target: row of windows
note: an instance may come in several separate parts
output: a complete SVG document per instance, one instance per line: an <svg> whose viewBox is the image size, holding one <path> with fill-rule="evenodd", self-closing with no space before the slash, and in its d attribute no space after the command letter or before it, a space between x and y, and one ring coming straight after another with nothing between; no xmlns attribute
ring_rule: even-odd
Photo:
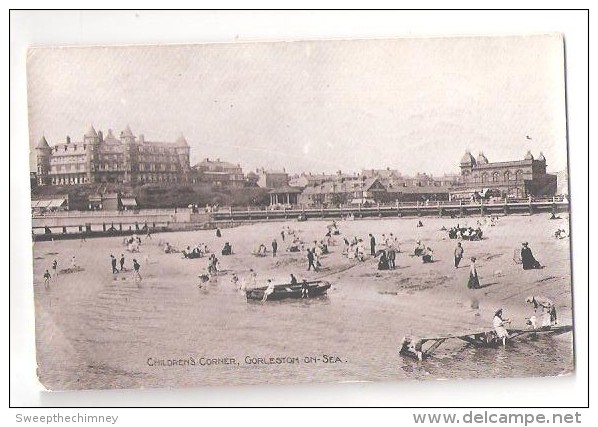
<svg viewBox="0 0 598 427"><path fill-rule="evenodd" d="M472 175L473 182L479 182L483 183L494 182L492 183L515 181L519 182L523 181L523 170L519 170L514 173L507 171L503 173L495 172L491 174L487 173L482 173L481 176L476 173ZM466 171L464 174L465 177L469 177L469 173Z"/></svg>
<svg viewBox="0 0 598 427"><path fill-rule="evenodd" d="M53 177L52 180L52 185L70 185L86 183L88 182L87 177L84 175L78 175L80 176L58 177Z"/></svg>
<svg viewBox="0 0 598 427"><path fill-rule="evenodd" d="M69 152L68 148L72 146L72 151L77 151L78 144L66 144L62 146L57 146L50 148L50 152L51 154L65 152ZM83 151L85 151L87 146L88 145L84 144L82 146Z"/></svg>
<svg viewBox="0 0 598 427"><path fill-rule="evenodd" d="M57 163L68 163L85 162L86 157L84 156L74 156L70 155L72 156L65 156L53 157L50 159L50 163L56 164Z"/></svg>

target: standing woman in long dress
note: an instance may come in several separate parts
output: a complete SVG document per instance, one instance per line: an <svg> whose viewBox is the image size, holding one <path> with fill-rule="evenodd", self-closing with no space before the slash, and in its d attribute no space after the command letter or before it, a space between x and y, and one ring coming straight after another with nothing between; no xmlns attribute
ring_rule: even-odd
<svg viewBox="0 0 598 427"><path fill-rule="evenodd" d="M480 288L479 278L478 275L475 260L476 262L476 257L471 257L470 272L469 279L467 287L470 289L476 289Z"/></svg>

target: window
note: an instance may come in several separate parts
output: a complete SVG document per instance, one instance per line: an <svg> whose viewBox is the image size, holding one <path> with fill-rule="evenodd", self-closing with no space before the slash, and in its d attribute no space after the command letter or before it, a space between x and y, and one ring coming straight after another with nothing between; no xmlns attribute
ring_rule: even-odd
<svg viewBox="0 0 598 427"><path fill-rule="evenodd" d="M510 180L510 172L508 171L507 170L504 174L504 181L507 182Z"/></svg>
<svg viewBox="0 0 598 427"><path fill-rule="evenodd" d="M522 170L518 170L515 175L515 178L517 182L523 181L523 172Z"/></svg>
<svg viewBox="0 0 598 427"><path fill-rule="evenodd" d="M487 173L483 173L482 176L482 183L487 183L488 181L488 175Z"/></svg>

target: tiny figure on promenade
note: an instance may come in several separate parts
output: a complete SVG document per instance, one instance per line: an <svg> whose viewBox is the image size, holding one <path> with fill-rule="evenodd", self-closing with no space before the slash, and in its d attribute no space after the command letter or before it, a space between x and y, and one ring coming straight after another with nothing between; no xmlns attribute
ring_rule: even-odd
<svg viewBox="0 0 598 427"><path fill-rule="evenodd" d="M278 244L276 240L277 239L273 239L272 244L271 242L272 248L272 256L275 257L277 252Z"/></svg>
<svg viewBox="0 0 598 427"><path fill-rule="evenodd" d="M125 271L124 263L125 265L125 259L124 254L121 254L120 261L120 270L121 272Z"/></svg>
<svg viewBox="0 0 598 427"><path fill-rule="evenodd" d="M117 268L117 261L113 254L110 255L111 259L112 273L115 274L116 274L119 272Z"/></svg>

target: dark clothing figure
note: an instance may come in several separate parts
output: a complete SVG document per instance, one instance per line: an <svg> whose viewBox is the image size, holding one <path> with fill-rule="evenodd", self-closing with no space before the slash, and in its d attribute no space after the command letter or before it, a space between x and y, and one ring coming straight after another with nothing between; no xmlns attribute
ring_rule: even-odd
<svg viewBox="0 0 598 427"><path fill-rule="evenodd" d="M454 253L454 262L455 268L458 268L460 263L462 259L463 253L464 251L460 243L455 250Z"/></svg>
<svg viewBox="0 0 598 427"><path fill-rule="evenodd" d="M232 253L232 246L228 243L230 242L226 242L221 252L223 256L231 255Z"/></svg>
<svg viewBox="0 0 598 427"><path fill-rule="evenodd" d="M480 284L476 266L475 261L476 261L475 257L472 257L471 262L470 270L470 274L467 287L470 289L476 289L480 288Z"/></svg>
<svg viewBox="0 0 598 427"><path fill-rule="evenodd" d="M278 245L276 240L274 240L273 239L272 244L273 257L277 257L276 256Z"/></svg>
<svg viewBox="0 0 598 427"><path fill-rule="evenodd" d="M117 261L115 257L113 256L111 256L111 260L112 272L114 274L119 272L117 268Z"/></svg>
<svg viewBox="0 0 598 427"><path fill-rule="evenodd" d="M290 282L291 286L299 284L298 283L296 277L292 274L289 276L291 277L291 281Z"/></svg>
<svg viewBox="0 0 598 427"><path fill-rule="evenodd" d="M313 266L314 271L317 271L317 268L315 264L314 263L314 255L310 248L309 250L308 248L307 258L308 260L308 272Z"/></svg>
<svg viewBox="0 0 598 427"><path fill-rule="evenodd" d="M216 236L219 238L222 236L221 231L218 227L216 231Z"/></svg>
<svg viewBox="0 0 598 427"><path fill-rule="evenodd" d="M137 278L140 282L142 279L142 278L139 271L140 269L140 265L137 261L136 259L133 259L134 276L135 280L137 280Z"/></svg>
<svg viewBox="0 0 598 427"><path fill-rule="evenodd" d="M386 252L382 251L378 264L378 270L388 270L389 268L388 258L387 257Z"/></svg>
<svg viewBox="0 0 598 427"><path fill-rule="evenodd" d="M280 234L281 234L282 241L284 242L285 240L285 233L283 229Z"/></svg>
<svg viewBox="0 0 598 427"><path fill-rule="evenodd" d="M370 240L371 256L376 256L376 241L374 236L370 234Z"/></svg>
<svg viewBox="0 0 598 427"><path fill-rule="evenodd" d="M304 279L302 283L301 290L302 288L302 298L308 298L309 296L309 288L308 283L306 279Z"/></svg>
<svg viewBox="0 0 598 427"><path fill-rule="evenodd" d="M124 255L121 255L120 262L120 271L124 271L125 270L124 266L125 262L125 258Z"/></svg>
<svg viewBox="0 0 598 427"><path fill-rule="evenodd" d="M387 254L389 269L395 269L396 267L395 261L396 257L396 253L394 248L390 248L387 252Z"/></svg>
<svg viewBox="0 0 598 427"><path fill-rule="evenodd" d="M521 257L523 268L524 270L533 269L538 269L542 268L541 264L535 259L530 248L525 244L521 250Z"/></svg>

